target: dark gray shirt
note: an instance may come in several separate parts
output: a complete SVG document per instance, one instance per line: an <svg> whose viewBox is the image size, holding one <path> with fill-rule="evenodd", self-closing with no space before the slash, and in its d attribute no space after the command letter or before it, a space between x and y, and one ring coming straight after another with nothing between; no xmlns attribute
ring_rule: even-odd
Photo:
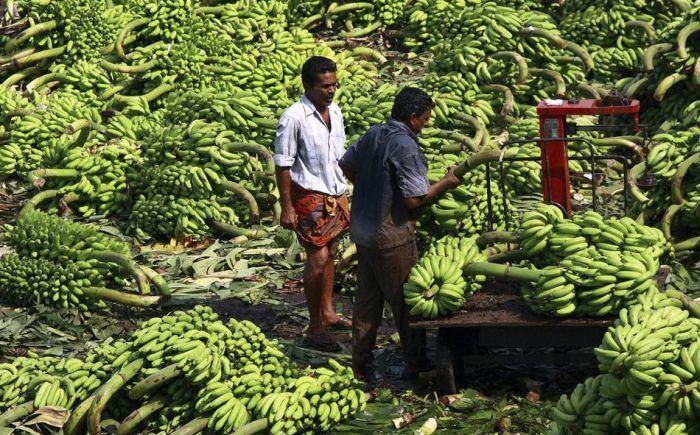
<svg viewBox="0 0 700 435"><path fill-rule="evenodd" d="M427 160L419 148L416 135L403 123L392 119L385 123L376 125L349 147L339 163L340 167L349 172L355 174L350 223L350 237L358 246L381 249L396 247L415 240L415 230L416 212L404 207L404 198L427 195L430 186L427 177Z"/></svg>

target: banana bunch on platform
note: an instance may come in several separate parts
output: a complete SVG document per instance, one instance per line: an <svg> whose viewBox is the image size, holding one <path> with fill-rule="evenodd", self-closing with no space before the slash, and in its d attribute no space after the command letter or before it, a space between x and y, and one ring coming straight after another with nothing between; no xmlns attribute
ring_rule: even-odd
<svg viewBox="0 0 700 435"><path fill-rule="evenodd" d="M560 316L567 316L572 314L576 308L576 297L575 286L569 282L564 274L565 268L558 266L548 266L540 270L541 272L540 279L531 287L525 287L522 293L524 300L534 311L545 314Z"/></svg>
<svg viewBox="0 0 700 435"><path fill-rule="evenodd" d="M464 304L466 296L474 291L463 278L460 263L448 257L440 256L426 255L414 266L409 275L408 280L404 287L404 301L411 307L410 314L433 319L439 315L443 316L456 311Z"/></svg>
<svg viewBox="0 0 700 435"><path fill-rule="evenodd" d="M538 204L535 209L525 213L522 217L520 224L520 247L530 255L534 255L544 251L547 247L550 234L556 225L565 220L561 209L554 205Z"/></svg>

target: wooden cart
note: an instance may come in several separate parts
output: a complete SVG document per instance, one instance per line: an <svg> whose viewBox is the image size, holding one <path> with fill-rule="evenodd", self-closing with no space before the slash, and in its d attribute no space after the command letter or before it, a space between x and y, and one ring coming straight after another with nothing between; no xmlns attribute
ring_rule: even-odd
<svg viewBox="0 0 700 435"><path fill-rule="evenodd" d="M527 306L512 282L508 283L488 281L483 289L469 299L462 310L448 317L433 320L413 319L410 324L411 328L438 329L436 365L440 394L454 394L466 367L475 367L487 365L525 364L532 363L545 364L552 363L594 361L592 352L573 351L562 353L514 354L510 353L498 355L484 354L481 350L491 348L562 348L578 349L600 345L604 331L615 321L611 318L594 319L573 317L561 318L552 318L533 313Z"/></svg>

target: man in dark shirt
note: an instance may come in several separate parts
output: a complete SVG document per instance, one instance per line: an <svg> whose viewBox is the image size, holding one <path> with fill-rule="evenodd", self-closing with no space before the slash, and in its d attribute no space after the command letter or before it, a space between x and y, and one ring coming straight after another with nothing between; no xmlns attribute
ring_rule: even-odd
<svg viewBox="0 0 700 435"><path fill-rule="evenodd" d="M430 368L425 353L425 332L408 329L408 308L403 299L403 284L418 258L415 233L417 209L444 191L458 186L460 182L451 168L438 183L430 185L427 176L427 162L417 143L417 136L429 119L434 104L428 94L418 88L402 89L396 96L389 121L373 127L347 150L339 164L348 179L354 183L349 234L358 247L358 288L356 292L353 311L353 370L359 378L367 380L372 370L372 352L382 317L384 301L390 303L396 327L399 332L406 365L403 377L407 379L415 378L419 372Z"/></svg>

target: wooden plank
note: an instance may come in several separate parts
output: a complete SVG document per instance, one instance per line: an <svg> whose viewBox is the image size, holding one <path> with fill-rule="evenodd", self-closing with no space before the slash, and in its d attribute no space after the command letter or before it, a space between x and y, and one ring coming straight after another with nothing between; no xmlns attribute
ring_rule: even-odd
<svg viewBox="0 0 700 435"><path fill-rule="evenodd" d="M562 353L504 354L464 355L464 362L467 370L479 367L490 366L536 365L558 365L566 363L571 364L596 364L596 358L592 352L573 352L569 353Z"/></svg>
<svg viewBox="0 0 700 435"><path fill-rule="evenodd" d="M480 347L497 348L528 348L551 347L567 347L576 348L597 346L601 343L603 335L607 328L603 327L559 326L554 327L530 326L518 327L520 328L504 327L483 327L478 329L478 343Z"/></svg>
<svg viewBox="0 0 700 435"><path fill-rule="evenodd" d="M411 319L409 327L424 329L473 327L490 326L518 327L523 326L546 326L603 327L612 325L614 321L613 317L601 318L587 318L577 317L555 318L534 313L526 304L520 294L520 284L505 281L491 280L486 282L481 290L469 298L462 310L447 317L431 320L416 318Z"/></svg>

